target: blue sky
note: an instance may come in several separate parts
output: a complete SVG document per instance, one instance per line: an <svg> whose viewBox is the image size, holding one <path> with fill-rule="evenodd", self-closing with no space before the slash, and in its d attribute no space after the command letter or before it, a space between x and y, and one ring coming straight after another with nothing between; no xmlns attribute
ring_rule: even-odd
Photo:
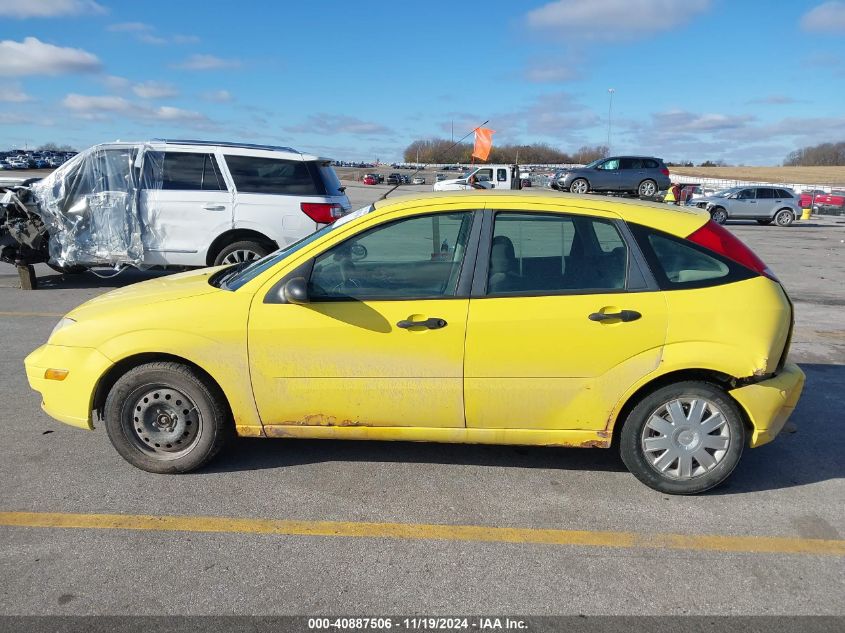
<svg viewBox="0 0 845 633"><path fill-rule="evenodd" d="M495 142L546 142L565 151L607 142L609 89L613 88L611 150L659 155L669 160L722 160L737 164L778 165L792 148L845 138L845 2L736 0L592 0L453 2L255 2L71 0L0 0L0 148L55 142L82 148L106 140L162 137L219 139L284 144L339 159L400 160L403 149L415 138L448 137L453 121L456 138L489 118Z"/></svg>

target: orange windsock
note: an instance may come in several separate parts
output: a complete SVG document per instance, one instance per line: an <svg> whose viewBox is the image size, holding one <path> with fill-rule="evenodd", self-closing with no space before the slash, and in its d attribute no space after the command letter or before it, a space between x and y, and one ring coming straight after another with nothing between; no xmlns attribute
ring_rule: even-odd
<svg viewBox="0 0 845 633"><path fill-rule="evenodd" d="M491 150L492 144L492 136L494 133L493 129L479 127L475 131L475 141L472 156L484 161L487 160Z"/></svg>

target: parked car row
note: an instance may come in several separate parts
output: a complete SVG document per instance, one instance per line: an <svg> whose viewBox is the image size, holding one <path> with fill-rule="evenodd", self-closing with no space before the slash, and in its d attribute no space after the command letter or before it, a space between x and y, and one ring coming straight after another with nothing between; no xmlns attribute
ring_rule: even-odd
<svg viewBox="0 0 845 633"><path fill-rule="evenodd" d="M0 152L0 169L8 170L17 169L40 169L55 168L61 165L77 153L75 152L42 152L36 151L22 152L18 150Z"/></svg>

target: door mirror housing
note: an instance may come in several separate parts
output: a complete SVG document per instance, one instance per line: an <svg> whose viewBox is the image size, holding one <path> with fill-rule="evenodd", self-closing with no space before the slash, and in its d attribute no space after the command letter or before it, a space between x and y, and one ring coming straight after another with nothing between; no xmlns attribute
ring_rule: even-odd
<svg viewBox="0 0 845 633"><path fill-rule="evenodd" d="M285 283L282 289L282 296L287 303L302 305L310 302L308 291L308 285L307 280L303 277L294 277Z"/></svg>

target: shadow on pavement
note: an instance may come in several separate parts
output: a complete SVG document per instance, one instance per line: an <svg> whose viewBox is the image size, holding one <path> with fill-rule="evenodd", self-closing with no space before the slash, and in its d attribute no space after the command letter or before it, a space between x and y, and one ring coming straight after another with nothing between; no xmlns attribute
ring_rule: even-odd
<svg viewBox="0 0 845 633"><path fill-rule="evenodd" d="M173 274L181 271L167 270L140 270L133 268L128 268L116 275L113 270L105 269L98 269L96 274L90 271L86 271L78 274L65 274L54 272L43 272L39 270L37 276L37 288L34 292L45 290L54 290L108 288L117 288L152 279ZM3 287L19 288L19 279L17 273L0 275Z"/></svg>
<svg viewBox="0 0 845 633"><path fill-rule="evenodd" d="M275 468L332 461L357 462L456 464L483 466L614 472L626 471L615 448L607 450L545 447L361 441L250 439L238 439L230 449L198 474ZM755 449L746 449L738 467L727 482L709 494L728 495L801 486L845 477L845 421L839 413L845 408L845 365L802 364L807 380L801 400L790 421L798 430L793 433L784 432L771 444Z"/></svg>

